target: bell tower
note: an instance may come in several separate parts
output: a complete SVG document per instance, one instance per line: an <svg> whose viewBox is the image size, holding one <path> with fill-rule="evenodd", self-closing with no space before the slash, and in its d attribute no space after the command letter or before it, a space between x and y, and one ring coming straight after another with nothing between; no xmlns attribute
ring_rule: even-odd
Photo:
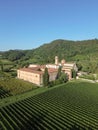
<svg viewBox="0 0 98 130"><path fill-rule="evenodd" d="M55 56L55 64L57 65L59 63L58 56Z"/></svg>

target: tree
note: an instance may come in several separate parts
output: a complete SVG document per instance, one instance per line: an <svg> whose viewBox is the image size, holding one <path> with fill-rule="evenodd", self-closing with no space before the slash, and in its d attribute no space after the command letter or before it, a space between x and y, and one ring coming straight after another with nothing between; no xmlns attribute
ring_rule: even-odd
<svg viewBox="0 0 98 130"><path fill-rule="evenodd" d="M83 67L82 67L81 63L77 63L76 66L78 67L78 71L82 70Z"/></svg>
<svg viewBox="0 0 98 130"><path fill-rule="evenodd" d="M59 79L62 73L61 72L61 65L58 69L58 71L56 79Z"/></svg>
<svg viewBox="0 0 98 130"><path fill-rule="evenodd" d="M9 60L13 61L21 59L24 55L25 57L25 53L21 50L8 50L10 51L6 51L3 55L3 57Z"/></svg>
<svg viewBox="0 0 98 130"><path fill-rule="evenodd" d="M45 68L45 70L43 76L43 84L44 86L48 86L49 83L49 79L48 68Z"/></svg>
<svg viewBox="0 0 98 130"><path fill-rule="evenodd" d="M75 78L76 80L77 73L73 68L72 70L72 78Z"/></svg>
<svg viewBox="0 0 98 130"><path fill-rule="evenodd" d="M62 75L60 76L60 80L63 84L64 83L68 81L68 74L66 73L62 73Z"/></svg>

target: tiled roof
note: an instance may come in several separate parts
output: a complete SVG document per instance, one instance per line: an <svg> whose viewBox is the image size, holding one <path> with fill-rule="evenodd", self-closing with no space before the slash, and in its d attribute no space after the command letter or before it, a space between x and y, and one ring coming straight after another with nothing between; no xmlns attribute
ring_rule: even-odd
<svg viewBox="0 0 98 130"><path fill-rule="evenodd" d="M50 73L57 72L58 70L59 69L49 68L48 71Z"/></svg>
<svg viewBox="0 0 98 130"><path fill-rule="evenodd" d="M45 72L40 70L42 68L36 67L32 67L34 68L24 68L18 69L22 71L29 72L39 74L43 74ZM56 69L51 68L52 69L48 69L48 73L51 73L59 71ZM38 69L39 69L39 70L38 71Z"/></svg>
<svg viewBox="0 0 98 130"><path fill-rule="evenodd" d="M39 74L43 74L43 71L39 71L34 68L36 67L32 68L22 68L18 70L23 71L33 73Z"/></svg>

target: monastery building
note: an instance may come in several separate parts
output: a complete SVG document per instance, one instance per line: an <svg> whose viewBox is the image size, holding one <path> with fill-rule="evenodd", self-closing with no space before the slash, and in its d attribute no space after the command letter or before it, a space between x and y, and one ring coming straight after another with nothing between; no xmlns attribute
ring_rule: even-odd
<svg viewBox="0 0 98 130"><path fill-rule="evenodd" d="M59 64L59 60L57 56L55 56L55 64L51 64L41 65L30 64L28 68L21 68L17 70L17 77L20 79L24 79L22 80L28 81L35 84L40 86L43 85L43 77L44 71L47 66L48 70L49 76L49 81L54 81L56 79L58 71L58 69L61 65L62 69L63 72L68 74L69 80L73 79L72 78L72 69L75 69L73 70L78 71L78 69L75 63L69 63L65 62L64 58Z"/></svg>

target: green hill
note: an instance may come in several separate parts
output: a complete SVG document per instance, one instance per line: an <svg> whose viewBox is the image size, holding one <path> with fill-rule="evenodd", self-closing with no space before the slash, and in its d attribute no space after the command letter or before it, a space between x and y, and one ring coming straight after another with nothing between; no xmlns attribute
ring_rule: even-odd
<svg viewBox="0 0 98 130"><path fill-rule="evenodd" d="M57 55L59 58L59 60L63 59L63 58L67 60L65 61L76 61L80 69L83 69L81 70L91 72L93 73L98 72L98 40L96 39L90 40L78 41L74 41L66 40L58 39L60 40L55 40L50 43L46 44L44 44L41 46L35 49L31 50L12 50L5 52L2 53L3 57L15 62L23 66L30 63L37 63L41 64L50 63L54 63L54 57Z"/></svg>
<svg viewBox="0 0 98 130"><path fill-rule="evenodd" d="M56 40L48 44L45 44L34 50L32 54L34 55L31 55L35 57L38 56L41 58L44 58L46 63L46 61L49 62L54 62L54 59L55 55L59 56L60 60L63 58L64 58L69 61L70 60L74 60L85 59L84 56L88 58L88 56L93 55L95 55L97 53L98 55L98 40L94 39L96 40L79 41L75 41L61 40ZM80 54L80 58L79 56ZM82 55L82 59L81 57Z"/></svg>

